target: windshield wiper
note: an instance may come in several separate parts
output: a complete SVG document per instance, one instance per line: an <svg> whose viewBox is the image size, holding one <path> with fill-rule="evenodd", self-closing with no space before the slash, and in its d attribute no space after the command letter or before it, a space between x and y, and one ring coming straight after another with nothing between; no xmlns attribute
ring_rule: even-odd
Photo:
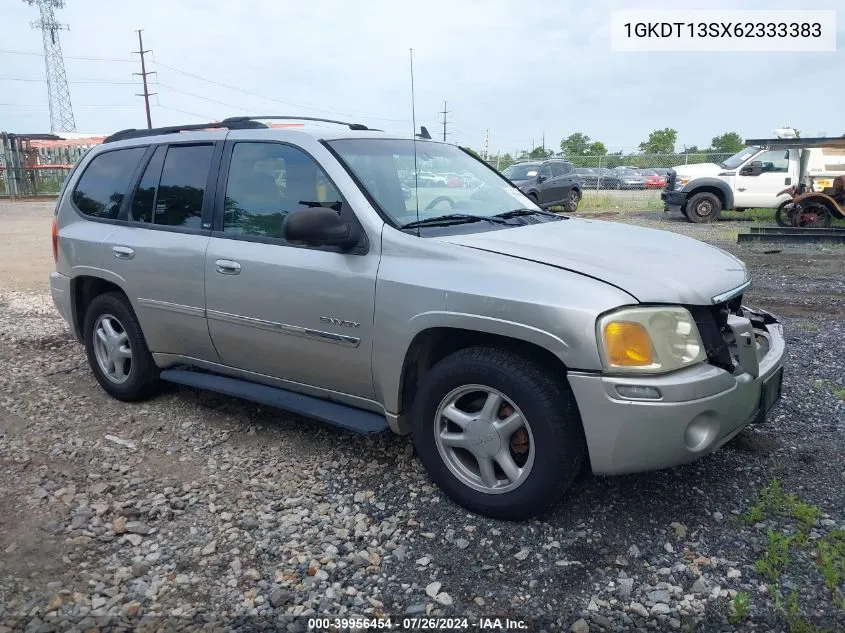
<svg viewBox="0 0 845 633"><path fill-rule="evenodd" d="M509 224L504 218L493 216L478 216L476 215L455 213L427 218L411 222L401 225L400 229L437 226L445 226L469 223L480 221L485 221L496 224Z"/></svg>
<svg viewBox="0 0 845 633"><path fill-rule="evenodd" d="M529 216L540 216L560 218L567 218L567 216L562 216L549 211L524 208L520 208L498 214L492 217L507 219Z"/></svg>

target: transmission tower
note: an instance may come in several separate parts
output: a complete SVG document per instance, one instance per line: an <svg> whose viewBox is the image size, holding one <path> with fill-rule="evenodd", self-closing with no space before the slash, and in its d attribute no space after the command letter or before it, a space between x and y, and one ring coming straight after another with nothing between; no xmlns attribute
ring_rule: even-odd
<svg viewBox="0 0 845 633"><path fill-rule="evenodd" d="M23 0L31 6L38 6L40 13L40 19L31 22L31 26L42 31L50 116L50 128L52 133L61 132L75 132L76 128L67 81L59 35L59 31L68 29L67 25L57 22L55 15L55 9L61 9L64 5L64 0Z"/></svg>

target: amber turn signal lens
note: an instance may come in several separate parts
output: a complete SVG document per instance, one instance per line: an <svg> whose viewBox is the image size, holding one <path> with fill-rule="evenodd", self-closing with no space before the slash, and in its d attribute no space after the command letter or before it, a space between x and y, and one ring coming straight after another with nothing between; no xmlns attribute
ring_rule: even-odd
<svg viewBox="0 0 845 633"><path fill-rule="evenodd" d="M607 324L604 331L605 346L608 359L613 366L628 367L648 366L654 363L651 340L645 328L640 323L622 321L618 322L614 321Z"/></svg>
<svg viewBox="0 0 845 633"><path fill-rule="evenodd" d="M58 219L54 218L52 224L51 233L54 262L57 262L58 258L58 227L57 220Z"/></svg>

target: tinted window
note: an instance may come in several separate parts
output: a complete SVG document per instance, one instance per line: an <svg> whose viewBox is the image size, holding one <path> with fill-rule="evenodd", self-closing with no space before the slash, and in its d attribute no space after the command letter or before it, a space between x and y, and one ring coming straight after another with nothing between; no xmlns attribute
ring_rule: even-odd
<svg viewBox="0 0 845 633"><path fill-rule="evenodd" d="M106 152L96 156L85 170L75 188L72 197L74 204L83 213L94 217L116 219L122 202L134 172L146 148L140 147Z"/></svg>
<svg viewBox="0 0 845 633"><path fill-rule="evenodd" d="M273 143L243 143L234 146L230 164L224 203L224 232L282 239L282 222L288 214L303 207L326 206L340 211L342 207L341 196L323 171L307 154L291 146Z"/></svg>
<svg viewBox="0 0 845 633"><path fill-rule="evenodd" d="M548 179L552 177L552 173L550 164L546 163L540 169L538 175Z"/></svg>
<svg viewBox="0 0 845 633"><path fill-rule="evenodd" d="M552 171L554 176L562 176L571 173L573 170L572 166L568 163L558 161L551 163Z"/></svg>
<svg viewBox="0 0 845 633"><path fill-rule="evenodd" d="M213 147L212 145L175 145L168 148L155 201L155 224L192 228L201 228L202 207Z"/></svg>
<svg viewBox="0 0 845 633"><path fill-rule="evenodd" d="M159 146L146 167L132 201L131 214L132 219L143 222L152 222L156 192L162 172L162 168L167 150L166 146Z"/></svg>

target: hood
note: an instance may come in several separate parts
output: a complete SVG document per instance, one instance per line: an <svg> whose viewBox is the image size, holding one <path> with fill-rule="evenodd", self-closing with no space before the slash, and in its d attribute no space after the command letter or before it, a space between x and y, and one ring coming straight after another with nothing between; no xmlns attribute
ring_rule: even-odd
<svg viewBox="0 0 845 633"><path fill-rule="evenodd" d="M702 177L707 176L715 176L725 170L715 163L701 163L699 164L681 165L673 168L678 176Z"/></svg>
<svg viewBox="0 0 845 633"><path fill-rule="evenodd" d="M744 264L738 259L716 247L679 234L618 223L570 218L559 222L543 223L481 233L438 237L441 241L540 263L580 273L621 288L640 302L667 303L695 305L711 305L713 297L741 286L748 278Z"/></svg>

